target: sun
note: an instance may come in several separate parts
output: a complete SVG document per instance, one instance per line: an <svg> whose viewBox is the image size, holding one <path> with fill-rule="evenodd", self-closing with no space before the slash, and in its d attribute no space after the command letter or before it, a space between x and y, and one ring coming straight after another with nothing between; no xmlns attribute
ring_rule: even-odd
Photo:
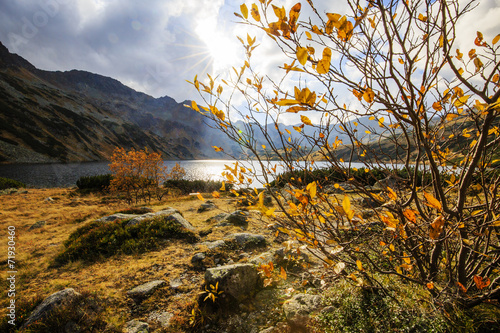
<svg viewBox="0 0 500 333"><path fill-rule="evenodd" d="M237 65L243 54L242 48L236 37L232 35L233 31L218 28L213 24L206 23L198 25L198 28L191 32L185 31L192 39L196 43L182 44L176 44L177 47L187 47L188 54L175 60L189 60L190 64L186 69L186 71L196 70L199 74L209 71L213 74L217 75L227 71L232 67Z"/></svg>

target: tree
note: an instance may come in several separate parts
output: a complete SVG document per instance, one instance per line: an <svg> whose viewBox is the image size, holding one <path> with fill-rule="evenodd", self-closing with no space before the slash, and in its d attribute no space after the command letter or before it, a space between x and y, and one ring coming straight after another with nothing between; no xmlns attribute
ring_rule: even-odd
<svg viewBox="0 0 500 333"><path fill-rule="evenodd" d="M312 16L299 21L302 5L298 3L289 9L261 0L248 8L244 3L236 14L244 24L259 29L275 42L277 49L290 61L281 67L282 77L276 79L254 71L252 54L257 46L255 37L239 38L247 52L244 63L228 81L209 78L202 83L196 76L192 83L200 93L205 105L192 102L191 107L215 122L217 127L240 145L250 158L255 159L280 213L263 208L263 212L281 224L281 229L309 247L321 251L323 260L332 274L344 274L361 285L378 284L377 276L383 275L416 283L427 289L436 300L453 299L468 308L500 297L500 238L499 162L500 150L499 121L500 110L499 69L499 35L487 38L478 31L472 48L464 54L458 49L457 23L472 13L476 2L401 0L345 1L349 10L345 13L325 13L310 0L306 1ZM269 157L278 159L285 171L294 172L295 180L286 190L270 188L271 178L279 176L268 162ZM364 168L368 178L381 171L388 178L382 183L382 192L376 193L352 175ZM316 177L314 161L325 160L331 171L343 175L343 183L335 182L326 187L328 179ZM349 187L356 189L361 199L370 203L372 215L362 212L347 193L331 193ZM226 174L241 183L255 170L236 167ZM279 121L290 114L300 115L301 126L294 126L295 135ZM246 104L240 108L232 105L241 97ZM300 82L290 90L285 87L292 81ZM362 168L353 168L353 162L362 163ZM346 94L355 97L350 102Z"/></svg>
<svg viewBox="0 0 500 333"><path fill-rule="evenodd" d="M125 198L130 204L134 198L136 203L141 200L150 202L153 195L159 200L163 197L164 192L160 186L166 178L167 170L159 153L149 153L147 149L137 151L133 149L127 152L124 148L116 147L113 153L109 167L113 175L110 186L111 191L125 193Z"/></svg>

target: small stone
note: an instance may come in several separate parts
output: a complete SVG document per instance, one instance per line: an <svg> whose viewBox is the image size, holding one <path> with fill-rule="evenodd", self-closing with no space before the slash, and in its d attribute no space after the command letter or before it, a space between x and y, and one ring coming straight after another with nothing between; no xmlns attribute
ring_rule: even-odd
<svg viewBox="0 0 500 333"><path fill-rule="evenodd" d="M266 244L266 240L264 236L256 234L244 233L236 233L230 235L226 237L226 239L234 241L240 246L244 248L256 247L261 246L265 246Z"/></svg>
<svg viewBox="0 0 500 333"><path fill-rule="evenodd" d="M158 311L154 311L150 313L148 317L148 321L154 321L159 322L162 327L169 327L170 325L170 321L174 315L175 314L168 312L164 311L162 312Z"/></svg>
<svg viewBox="0 0 500 333"><path fill-rule="evenodd" d="M203 263L203 261L206 257L204 253L200 252L201 253L196 253L191 259L191 264L192 262L193 266L201 266Z"/></svg>
<svg viewBox="0 0 500 333"><path fill-rule="evenodd" d="M148 333L149 331L149 324L140 321L136 319L126 322L124 326L123 333Z"/></svg>
<svg viewBox="0 0 500 333"><path fill-rule="evenodd" d="M216 208L218 208L217 207L213 201L207 200L207 201L201 204L197 211L199 213L201 213L207 211L212 210Z"/></svg>
<svg viewBox="0 0 500 333"><path fill-rule="evenodd" d="M172 289L177 289L183 284L181 279L180 278L177 278L170 280L169 284Z"/></svg>
<svg viewBox="0 0 500 333"><path fill-rule="evenodd" d="M42 221L37 221L37 222L30 226L28 230L31 230L29 231L40 228L46 225L46 221L40 220Z"/></svg>
<svg viewBox="0 0 500 333"><path fill-rule="evenodd" d="M139 302L148 297L157 289L167 283L163 280L155 280L138 286L127 292L127 295L133 299L134 301Z"/></svg>
<svg viewBox="0 0 500 333"><path fill-rule="evenodd" d="M200 244L203 245L207 246L209 250L220 248L225 246L226 244L227 243L223 240L216 240L218 241L208 242L204 242Z"/></svg>
<svg viewBox="0 0 500 333"><path fill-rule="evenodd" d="M245 297L256 291L258 284L259 276L253 264L234 264L232 265L227 265L208 269L205 273L205 285L218 285L218 290L223 291L225 296L230 296L239 302Z"/></svg>
<svg viewBox="0 0 500 333"><path fill-rule="evenodd" d="M50 197L48 197L43 200L46 202L54 202L54 199Z"/></svg>
<svg viewBox="0 0 500 333"><path fill-rule="evenodd" d="M321 297L317 295L303 294L297 294L291 299L284 303L283 307L287 320L293 328L297 331L304 331L309 320L309 315L313 312L319 309L321 305Z"/></svg>

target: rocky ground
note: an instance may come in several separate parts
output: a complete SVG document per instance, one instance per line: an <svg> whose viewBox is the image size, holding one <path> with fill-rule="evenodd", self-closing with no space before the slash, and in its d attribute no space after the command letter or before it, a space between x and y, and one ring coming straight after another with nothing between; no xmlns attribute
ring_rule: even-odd
<svg viewBox="0 0 500 333"><path fill-rule="evenodd" d="M17 318L18 327L22 324L21 330L43 320L62 304L70 304L75 298L80 302L91 293L96 298L105 323L105 332L167 332L185 331L208 332L287 332L306 331L310 313L317 313L323 309L320 294L332 282L320 277L319 261L309 254L297 252L297 246L284 238L256 211L246 211L237 206L237 198L225 197L201 201L194 196L172 198L149 205L138 214L116 213L128 211L123 203L100 195L81 195L70 189L30 189L17 191L7 191L1 196L0 213L1 234L5 235L8 225L16 226L17 247L16 251L18 305L36 301L37 306L24 318ZM131 219L127 224L146 223L158 215L196 233L198 241L191 244L181 240L167 240L158 250L135 255L115 255L108 258L98 258L93 262L70 262L58 268L53 265L54 258L64 249L64 242L72 232L91 221L99 220L109 224L116 220ZM67 332L88 331L81 324L70 321L64 324ZM5 311L7 297L2 297L1 311ZM6 261L2 264L2 273L6 273Z"/></svg>

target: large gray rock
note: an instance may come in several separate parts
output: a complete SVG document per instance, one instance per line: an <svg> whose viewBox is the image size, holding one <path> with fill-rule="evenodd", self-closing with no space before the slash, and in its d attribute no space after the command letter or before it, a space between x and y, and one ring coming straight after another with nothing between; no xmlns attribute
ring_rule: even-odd
<svg viewBox="0 0 500 333"><path fill-rule="evenodd" d="M288 323L293 327L293 331L300 331L304 332L307 331L307 324L310 318L309 315L314 312L320 309L321 305L321 297L317 295L303 294L297 294L291 299L287 301L283 304L283 309L285 313Z"/></svg>
<svg viewBox="0 0 500 333"><path fill-rule="evenodd" d="M259 277L254 265L250 264L232 264L234 265L229 265L211 268L207 269L205 273L205 285L215 285L218 283L218 291L224 291L225 297L231 297L238 301L242 300L256 291L258 287Z"/></svg>
<svg viewBox="0 0 500 333"><path fill-rule="evenodd" d="M127 295L133 299L134 301L139 302L145 299L151 295L157 289L167 283L163 280L155 280L138 286L132 289L127 292Z"/></svg>
<svg viewBox="0 0 500 333"><path fill-rule="evenodd" d="M49 296L40 303L32 312L21 328L21 331L36 321L42 320L44 318L51 312L59 307L63 304L71 301L81 295L72 288L67 288L57 292Z"/></svg>
<svg viewBox="0 0 500 333"><path fill-rule="evenodd" d="M264 246L266 245L266 240L264 236L256 234L246 233L233 233L235 234L228 235L225 239L232 241L233 241L239 246L245 248Z"/></svg>
<svg viewBox="0 0 500 333"><path fill-rule="evenodd" d="M217 241L209 242L204 242L200 243L200 245L204 245L208 247L209 250L211 250L224 247L226 244L227 243L223 240L215 240Z"/></svg>
<svg viewBox="0 0 500 333"><path fill-rule="evenodd" d="M112 222L118 220L123 220L133 218L140 216L141 215L134 214L130 214L117 213L97 219L96 221L101 222Z"/></svg>
<svg viewBox="0 0 500 333"><path fill-rule="evenodd" d="M166 209L152 213L148 213L140 215L137 215L133 218L127 223L127 226L135 225L145 220L150 219L161 216L169 216L175 214L182 214L177 210L172 208L168 208Z"/></svg>
<svg viewBox="0 0 500 333"><path fill-rule="evenodd" d="M234 212L230 214L222 221L236 226L246 226L248 223L248 216L249 216L248 212L240 210L238 210Z"/></svg>
<svg viewBox="0 0 500 333"><path fill-rule="evenodd" d="M148 333L149 331L149 324L140 321L136 319L132 320L125 323L122 333Z"/></svg>

